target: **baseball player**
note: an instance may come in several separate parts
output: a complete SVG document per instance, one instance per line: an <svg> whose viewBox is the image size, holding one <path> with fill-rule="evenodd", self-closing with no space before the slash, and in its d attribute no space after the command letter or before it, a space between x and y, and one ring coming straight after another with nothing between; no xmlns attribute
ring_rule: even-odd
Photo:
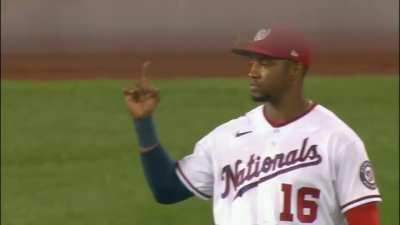
<svg viewBox="0 0 400 225"><path fill-rule="evenodd" d="M249 58L251 65L249 75L251 99L262 104L242 116L220 125L198 141L194 148L193 153L176 162L171 159L157 137L152 118L153 113L159 101L159 93L143 76L134 88L124 90L125 101L132 116L140 147L141 159L147 181L157 201L164 204L169 204L181 201L194 195L202 199L212 199L214 220L215 225L263 225L304 224L327 225L379 225L379 216L377 203L381 200L364 144L357 134L331 111L314 101L304 97L302 93L303 81L310 66L309 51L306 41L297 33L289 30L271 29L260 29L252 42L241 48L235 48L232 52Z"/></svg>

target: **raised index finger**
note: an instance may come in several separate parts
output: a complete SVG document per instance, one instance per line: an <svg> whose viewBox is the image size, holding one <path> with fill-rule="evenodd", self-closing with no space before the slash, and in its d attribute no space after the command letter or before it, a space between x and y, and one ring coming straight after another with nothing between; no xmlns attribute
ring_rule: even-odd
<svg viewBox="0 0 400 225"><path fill-rule="evenodd" d="M151 61L147 60L148 61L145 61L142 65L140 77L137 84L140 86L142 85L146 85L148 83L147 78L147 72L148 68L150 65Z"/></svg>

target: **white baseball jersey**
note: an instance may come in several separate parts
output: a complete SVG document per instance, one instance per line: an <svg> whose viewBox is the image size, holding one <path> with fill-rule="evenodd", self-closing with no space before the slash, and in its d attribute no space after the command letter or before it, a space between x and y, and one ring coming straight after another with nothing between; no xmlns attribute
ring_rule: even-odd
<svg viewBox="0 0 400 225"><path fill-rule="evenodd" d="M178 161L176 171L178 176L185 186L197 196L203 199L213 198L213 207L214 221L216 225L274 225L299 224L342 225L346 224L343 213L354 207L370 202L382 201L375 183L373 172L363 143L355 132L329 110L320 105L315 105L308 112L289 123L276 127L272 126L264 116L262 106L257 107L243 116L228 122L216 128L197 143L192 154Z"/></svg>

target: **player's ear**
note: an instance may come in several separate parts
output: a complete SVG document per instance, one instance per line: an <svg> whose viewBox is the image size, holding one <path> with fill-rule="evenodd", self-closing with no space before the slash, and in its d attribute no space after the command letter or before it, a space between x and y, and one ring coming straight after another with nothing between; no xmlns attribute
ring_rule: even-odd
<svg viewBox="0 0 400 225"><path fill-rule="evenodd" d="M303 67L300 63L296 63L296 62L289 61L289 72L293 80L297 80L302 79L303 75L303 71L304 71Z"/></svg>

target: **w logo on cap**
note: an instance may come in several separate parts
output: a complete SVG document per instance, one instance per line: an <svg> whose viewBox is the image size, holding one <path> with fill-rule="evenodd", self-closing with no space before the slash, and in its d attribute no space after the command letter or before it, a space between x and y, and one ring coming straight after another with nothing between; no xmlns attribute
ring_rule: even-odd
<svg viewBox="0 0 400 225"><path fill-rule="evenodd" d="M256 34L254 38L254 41L259 41L264 39L270 34L272 30L270 29L263 29L259 30Z"/></svg>
<svg viewBox="0 0 400 225"><path fill-rule="evenodd" d="M298 57L299 55L297 51L293 49L292 48L290 55L294 57Z"/></svg>

